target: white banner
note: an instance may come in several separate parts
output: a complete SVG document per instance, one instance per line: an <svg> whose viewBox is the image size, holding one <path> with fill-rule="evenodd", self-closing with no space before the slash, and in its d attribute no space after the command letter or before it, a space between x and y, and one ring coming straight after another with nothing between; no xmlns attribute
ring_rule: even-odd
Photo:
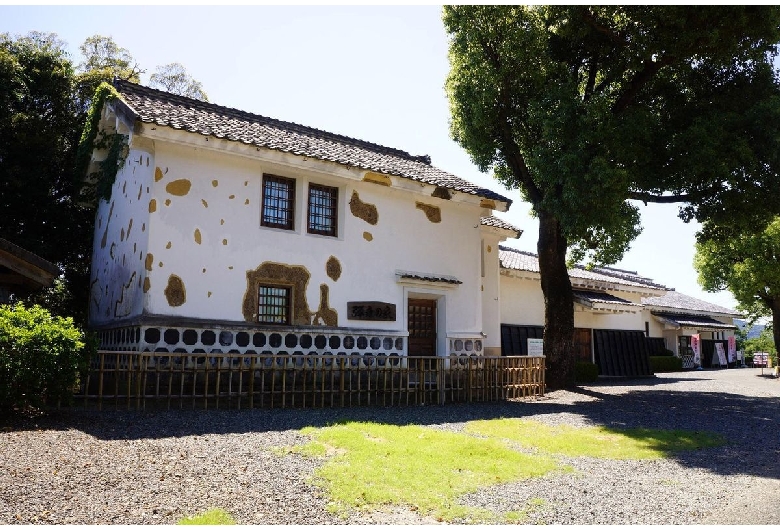
<svg viewBox="0 0 780 530"><path fill-rule="evenodd" d="M717 356L719 366L727 366L726 355L724 345L719 342L715 344L715 348L716 352L713 356L713 361L715 360L715 356Z"/></svg>

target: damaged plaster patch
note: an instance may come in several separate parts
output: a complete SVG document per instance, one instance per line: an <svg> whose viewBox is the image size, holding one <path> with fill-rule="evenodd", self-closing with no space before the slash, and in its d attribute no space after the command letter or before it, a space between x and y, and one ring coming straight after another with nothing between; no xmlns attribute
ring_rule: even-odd
<svg viewBox="0 0 780 530"><path fill-rule="evenodd" d="M311 273L304 267L270 262L264 262L257 269L246 271L247 286L242 303L242 311L245 321L255 323L258 319L258 289L260 285L279 285L291 287L291 325L309 325L311 315L306 296L306 290Z"/></svg>
<svg viewBox="0 0 780 530"><path fill-rule="evenodd" d="M201 199L201 201L204 207L207 208L208 208L208 204L206 200L205 199Z"/></svg>
<svg viewBox="0 0 780 530"><path fill-rule="evenodd" d="M196 243L196 244L200 245L202 241L202 238L200 230L196 228L194 232L194 239Z"/></svg>
<svg viewBox="0 0 780 530"><path fill-rule="evenodd" d="M338 326L338 316L336 311L329 307L329 287L325 284L320 284L320 302L318 311L313 315L311 325L321 325L333 327Z"/></svg>
<svg viewBox="0 0 780 530"><path fill-rule="evenodd" d="M451 200L452 196L449 190L441 186L437 186L432 193L431 196L445 200Z"/></svg>
<svg viewBox="0 0 780 530"><path fill-rule="evenodd" d="M153 213L155 212L157 208L157 204L156 199L155 200L154 198L150 200L148 209L149 213Z"/></svg>
<svg viewBox="0 0 780 530"><path fill-rule="evenodd" d="M370 241L369 242L373 240L373 235L369 232L363 232L363 237L366 241Z"/></svg>
<svg viewBox="0 0 780 530"><path fill-rule="evenodd" d="M166 190L169 194L177 196L186 196L189 192L191 188L191 184L190 180L186 179L179 179L171 182L166 185Z"/></svg>
<svg viewBox="0 0 780 530"><path fill-rule="evenodd" d="M132 292L131 290L136 277L136 273L134 270L127 284L122 286L119 298L115 303L114 312L114 317L124 317L129 315L132 310L132 297L125 303L125 296L128 291Z"/></svg>
<svg viewBox="0 0 780 530"><path fill-rule="evenodd" d="M492 210L496 210L496 205L495 201L488 199L484 199L480 200L480 207L483 208L488 208Z"/></svg>
<svg viewBox="0 0 780 530"><path fill-rule="evenodd" d="M143 292L146 293L150 290L151 286L151 282L149 277L145 277L143 281Z"/></svg>
<svg viewBox="0 0 780 530"><path fill-rule="evenodd" d="M163 173L160 167L156 167L155 170L155 177L154 175L155 182L158 182L163 179Z"/></svg>
<svg viewBox="0 0 780 530"><path fill-rule="evenodd" d="M338 259L334 256L330 256L326 263L326 272L328 276L334 281L338 281L342 273L342 268L340 263Z"/></svg>
<svg viewBox="0 0 780 530"><path fill-rule="evenodd" d="M378 222L378 212L376 206L372 204L362 202L357 191L353 191L349 204L352 215L363 220L372 225L376 225Z"/></svg>
<svg viewBox="0 0 780 530"><path fill-rule="evenodd" d="M101 241L101 248L105 248L107 244L107 239L108 231L113 212L115 204L113 201L110 206L109 212L106 220L106 224L104 232Z"/></svg>
<svg viewBox="0 0 780 530"><path fill-rule="evenodd" d="M390 187L392 186L392 182L389 176L383 174L372 172L366 172L363 178L363 181L377 184Z"/></svg>
<svg viewBox="0 0 780 530"><path fill-rule="evenodd" d="M416 202L416 208L423 211L428 219L432 223L441 223L441 211L439 207L419 202Z"/></svg>
<svg viewBox="0 0 780 530"><path fill-rule="evenodd" d="M186 292L184 283L181 278L176 275L171 274L168 279L168 283L164 291L168 304L173 307L177 307L183 305L186 301Z"/></svg>
<svg viewBox="0 0 780 530"><path fill-rule="evenodd" d="M152 271L153 267L154 255L150 252L146 254L145 263L145 269L148 271Z"/></svg>

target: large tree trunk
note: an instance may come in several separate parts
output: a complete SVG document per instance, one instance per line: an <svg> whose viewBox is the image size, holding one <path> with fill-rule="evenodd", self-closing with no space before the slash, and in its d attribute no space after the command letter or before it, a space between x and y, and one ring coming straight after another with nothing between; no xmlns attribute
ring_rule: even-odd
<svg viewBox="0 0 780 530"><path fill-rule="evenodd" d="M572 387L575 383L574 367L575 363L573 343L574 321L573 294L566 264L567 241L561 232L560 225L556 218L545 212L539 212L539 236L537 245L542 289L545 305L544 349L547 370L546 375L547 384L553 389Z"/></svg>
<svg viewBox="0 0 780 530"><path fill-rule="evenodd" d="M772 323L772 330L776 352L778 352L778 361L780 366L780 296L775 296L771 301Z"/></svg>

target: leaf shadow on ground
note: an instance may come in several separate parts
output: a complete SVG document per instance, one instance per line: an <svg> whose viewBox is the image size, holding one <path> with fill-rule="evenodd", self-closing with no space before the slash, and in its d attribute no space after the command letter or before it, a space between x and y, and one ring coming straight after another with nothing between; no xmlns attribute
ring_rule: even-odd
<svg viewBox="0 0 780 530"><path fill-rule="evenodd" d="M96 411L73 409L7 426L4 430L76 429L102 440L132 440L274 431L297 430L307 426L320 427L343 421L364 421L397 425L417 424L427 426L500 418L518 418L544 420L545 416L567 414L582 418L589 424L617 428L675 429L712 432L720 435L727 441L721 447L678 453L671 457L683 466L704 469L720 474L733 474L735 467L743 474L780 480L780 396L751 396L725 392L674 390L674 383L684 381L703 381L707 378L670 377L599 383L569 391L565 400L559 391L531 400L485 403L387 407L369 406L351 408L248 410ZM620 393L610 392L610 386L636 386Z"/></svg>

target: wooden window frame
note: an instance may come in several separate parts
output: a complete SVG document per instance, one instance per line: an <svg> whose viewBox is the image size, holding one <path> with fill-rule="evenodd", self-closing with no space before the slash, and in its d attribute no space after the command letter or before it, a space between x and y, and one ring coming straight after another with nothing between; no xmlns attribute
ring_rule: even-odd
<svg viewBox="0 0 780 530"><path fill-rule="evenodd" d="M263 174L263 185L261 215L261 225L266 227L283 229L288 230L294 230L295 204L295 185L296 183L294 179L268 174ZM287 198L281 197L279 192L283 189L282 187L286 188L288 196Z"/></svg>
<svg viewBox="0 0 780 530"><path fill-rule="evenodd" d="M309 182L307 220L307 233L333 237L338 236L338 203L339 195L337 187L325 186ZM329 229L323 229L317 228L316 223L313 223L313 217L329 220L331 225ZM316 201L312 201L312 191L321 192L320 200Z"/></svg>
<svg viewBox="0 0 780 530"><path fill-rule="evenodd" d="M289 326L292 321L292 300L293 290L292 286L275 284L259 284L257 287L257 319L260 324L268 325ZM273 318L277 315L273 315L275 308L284 308L284 322ZM283 302L281 303L269 303L265 304L265 310L263 302L264 298ZM263 294L263 289L284 291L284 294L271 292Z"/></svg>

